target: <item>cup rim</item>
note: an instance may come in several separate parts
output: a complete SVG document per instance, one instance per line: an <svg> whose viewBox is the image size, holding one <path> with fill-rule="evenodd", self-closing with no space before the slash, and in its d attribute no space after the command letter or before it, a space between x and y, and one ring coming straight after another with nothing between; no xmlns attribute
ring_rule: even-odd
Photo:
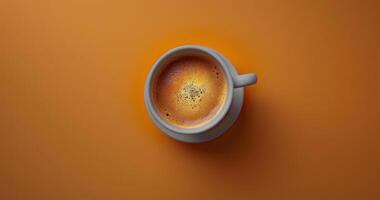
<svg viewBox="0 0 380 200"><path fill-rule="evenodd" d="M145 87L145 100L147 108L150 110L153 118L166 128L176 133L185 134L195 134L202 133L211 129L217 125L226 115L230 108L232 103L233 91L233 80L227 65L221 58L219 54L214 50L207 47L196 45L182 45L184 46L179 46L172 49L163 54L154 64L151 70L148 75ZM227 82L227 94L226 99L222 108L210 121L205 124L198 127L190 128L183 128L172 125L164 120L160 115L156 109L151 96L152 86L153 81L154 77L159 71L162 66L167 59L171 58L176 54L184 51L193 51L200 52L207 55L215 61L223 71Z"/></svg>

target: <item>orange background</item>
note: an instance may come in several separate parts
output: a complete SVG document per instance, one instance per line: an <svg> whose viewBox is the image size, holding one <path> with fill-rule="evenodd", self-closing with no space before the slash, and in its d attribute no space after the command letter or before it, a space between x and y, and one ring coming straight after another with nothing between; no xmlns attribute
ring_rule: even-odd
<svg viewBox="0 0 380 200"><path fill-rule="evenodd" d="M38 0L2 0L0 4L0 199L257 199L379 199L380 154L379 35L379 3L367 1L236 1L163 1L79 0L60 1ZM198 44L208 46L221 52L233 62L240 73L256 72L260 80L256 86L246 88L245 104L239 119L225 135L209 143L194 145L176 142L160 132L151 121L146 112L143 101L143 87L146 76L152 64L165 51L182 44Z"/></svg>

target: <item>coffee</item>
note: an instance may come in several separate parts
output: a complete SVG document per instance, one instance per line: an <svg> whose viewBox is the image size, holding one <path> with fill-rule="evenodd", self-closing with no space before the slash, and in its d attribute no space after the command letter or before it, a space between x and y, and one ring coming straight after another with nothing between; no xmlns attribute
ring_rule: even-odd
<svg viewBox="0 0 380 200"><path fill-rule="evenodd" d="M174 126L182 128L194 128L202 126L211 120L218 114L226 101L227 91L227 83L225 75L222 69L214 61L198 56L185 56L174 60L167 65L162 71L158 73L153 82L152 91L154 105L161 117Z"/></svg>

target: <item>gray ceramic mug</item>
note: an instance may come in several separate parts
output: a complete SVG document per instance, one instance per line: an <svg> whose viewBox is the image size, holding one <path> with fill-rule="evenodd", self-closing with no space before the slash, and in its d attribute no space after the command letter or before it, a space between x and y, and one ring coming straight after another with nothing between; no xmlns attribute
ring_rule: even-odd
<svg viewBox="0 0 380 200"><path fill-rule="evenodd" d="M242 87L255 84L257 80L256 74L250 74L238 75L234 67L224 56L212 49L203 46L189 45L183 45L170 50L160 57L153 66L147 78L145 87L144 96L146 106L149 114L153 121L158 127L161 130L169 136L175 139L183 142L196 143L205 142L215 138L221 135L229 128L230 128L239 115L243 103L244 91ZM219 112L207 123L201 127L191 128L180 128L169 123L161 117L153 102L152 93L152 86L154 77L172 61L184 56L189 56L189 55L205 57L214 61L224 72L226 78L228 90L226 100L220 112Z"/></svg>

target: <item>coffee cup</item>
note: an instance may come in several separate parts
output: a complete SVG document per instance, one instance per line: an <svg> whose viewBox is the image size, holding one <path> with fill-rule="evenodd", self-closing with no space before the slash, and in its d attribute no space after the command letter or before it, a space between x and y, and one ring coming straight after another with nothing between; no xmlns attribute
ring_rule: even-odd
<svg viewBox="0 0 380 200"><path fill-rule="evenodd" d="M175 139L183 142L196 143L205 142L215 138L221 135L233 124L240 112L243 102L243 98L244 92L243 87L255 84L257 80L256 74L250 74L238 75L234 67L223 55L212 49L207 47L195 45L184 45L172 49L162 55L154 64L147 77L144 94L145 104L150 117L160 130L169 136ZM155 92L157 81L165 69L182 59L187 57L186 65L179 66L184 69L182 73L172 73L170 77L175 78L171 81L166 81L166 85L171 83L179 85L176 87L168 87L175 88L173 92L173 98L191 98L184 102L180 99L169 105L178 104L182 109L175 108L176 112L183 112L181 116L185 116L190 112L197 114L196 111L203 112L206 106L202 105L194 110L185 110L189 100L193 109L202 99L201 94L204 89L197 91L197 86L190 87L189 85L182 87L186 95L175 95L176 90L181 90L182 81L174 76L184 76L193 71L199 73L191 77L212 77L207 75L210 70L206 67L199 67L195 70L186 71L189 67L189 62L196 63L197 66L202 65L203 59L209 61L215 65L214 71L218 74L217 70L220 70L223 77L217 76L218 80L212 81L213 78L205 78L211 80L203 81L197 81L205 84L206 92L212 93L210 97L215 98L216 94L221 94L219 103L208 103L211 105L218 105L217 112L215 112L200 124L192 126L181 126L168 119L162 113L161 107L157 103L156 96L162 92ZM213 87L213 85L220 85L223 84L223 87ZM172 95L169 91L164 97ZM204 102L207 102L207 96L205 96ZM213 88L207 92L208 87ZM222 94L220 90L226 90Z"/></svg>

